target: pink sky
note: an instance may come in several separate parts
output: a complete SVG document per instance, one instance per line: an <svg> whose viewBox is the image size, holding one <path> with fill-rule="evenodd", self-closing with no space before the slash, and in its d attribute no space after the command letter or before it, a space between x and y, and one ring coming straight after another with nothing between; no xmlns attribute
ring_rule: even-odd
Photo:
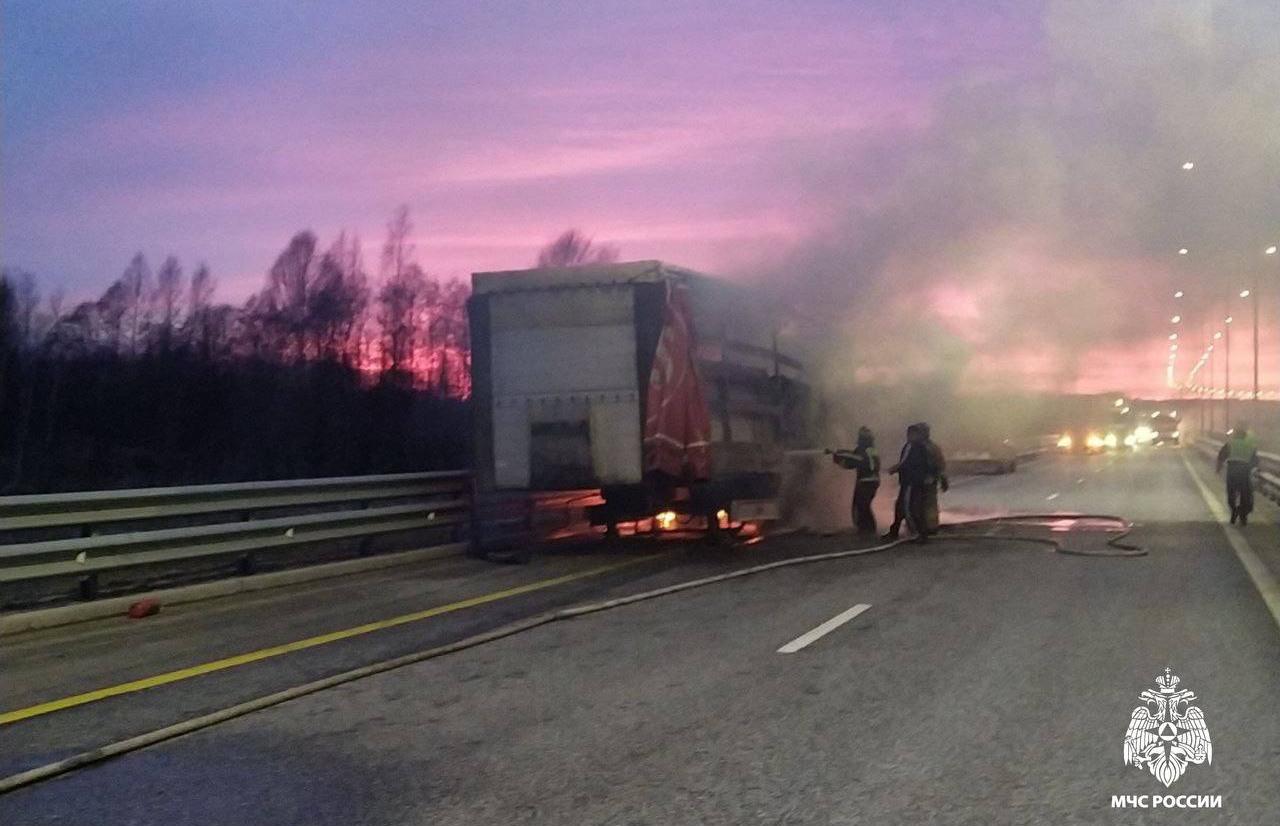
<svg viewBox="0 0 1280 826"><path fill-rule="evenodd" d="M409 11L394 3L314 3L298 9L238 1L212 6L89 10L73 19L38 5L7 9L3 30L2 261L31 271L78 299L97 295L140 249L155 263L168 254L212 266L223 300L239 300L258 287L269 264L296 230L311 228L325 241L343 230L358 232L373 270L385 223L399 204L410 206L420 262L441 278L527 265L542 244L571 226L619 247L624 258L659 258L739 278L769 276L781 261L817 261L815 249L833 249L872 282L929 272L926 302L942 328L977 348L970 366L975 380L1062 383L1062 347L1074 348L1078 370L1064 389L1156 391L1163 379L1163 309L1147 305L1079 340L1069 329L1042 340L1012 321L1025 272L1005 260L1050 237L1046 225L1073 226L1071 213L1107 212L1116 238L1098 232L1076 251L1051 238L1037 258L1071 283L1103 282L1121 264L1134 274L1129 289L1163 291L1172 270L1152 249L1167 242L1130 200L1157 203L1163 192L1126 184L1112 170L1135 166L1126 149L1145 126L1072 111L1083 62L1109 90L1106 61L1091 56L1090 24L1062 3L956 1L909 5L887 2L680 4L638 2L586 5L431 3ZM954 176L975 181L931 196L920 178ZM950 283L955 238L1003 238L969 245ZM915 232L946 235L950 249L925 252ZM821 268L784 269L803 294ZM988 150L987 126L1018 142ZM1024 188L1036 197L1025 205L1008 195ZM1116 301L1134 299L1113 286L1102 291ZM1173 163L1147 147L1144 162ZM1071 179L1089 180L1089 191L1072 192ZM1127 39L1117 22L1104 35Z"/></svg>

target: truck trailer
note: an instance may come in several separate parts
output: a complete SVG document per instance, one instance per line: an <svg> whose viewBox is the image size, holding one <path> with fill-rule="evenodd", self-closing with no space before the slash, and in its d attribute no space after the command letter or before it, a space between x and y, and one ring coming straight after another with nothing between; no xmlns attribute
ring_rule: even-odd
<svg viewBox="0 0 1280 826"><path fill-rule="evenodd" d="M473 274L469 309L472 349L476 513L475 540L481 548L537 538L535 511L582 504L590 523L616 533L619 523L653 520L716 528L778 518L784 450L806 443L809 389L800 360L779 350L785 331L776 313L754 291L680 267L653 260Z"/></svg>

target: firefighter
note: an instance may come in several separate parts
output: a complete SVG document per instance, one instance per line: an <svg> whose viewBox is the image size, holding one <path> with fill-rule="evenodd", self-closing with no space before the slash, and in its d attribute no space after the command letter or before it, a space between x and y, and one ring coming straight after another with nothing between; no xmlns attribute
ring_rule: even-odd
<svg viewBox="0 0 1280 826"><path fill-rule="evenodd" d="M1249 515L1253 508L1252 476L1259 464L1256 443L1244 425L1238 425L1229 434L1227 440L1218 453L1216 471L1221 474L1224 463L1227 469L1226 476L1226 490L1227 502L1231 509L1231 523L1245 526Z"/></svg>
<svg viewBox="0 0 1280 826"><path fill-rule="evenodd" d="M921 488L923 499L923 526L926 534L936 533L940 524L938 494L940 485L942 492L949 491L949 480L946 473L946 461L942 450L931 438L931 428L926 422L920 422L915 425L922 435L922 442L928 462L927 474Z"/></svg>
<svg viewBox="0 0 1280 826"><path fill-rule="evenodd" d="M851 506L852 520L858 533L875 535L876 531L876 520L871 506L880 484L880 459L874 445L874 435L868 427L864 426L859 428L857 436L857 446L852 451L844 450L828 451L832 456L833 462L843 468L855 470L856 477Z"/></svg>
<svg viewBox="0 0 1280 826"><path fill-rule="evenodd" d="M925 498L923 490L926 479L929 475L930 464L922 431L914 424L907 428L906 441L900 453L899 462L888 469L889 474L898 474L899 493L895 503L894 520L889 530L882 538L886 540L895 540L899 538L900 526L905 521L919 543L927 541L924 513Z"/></svg>

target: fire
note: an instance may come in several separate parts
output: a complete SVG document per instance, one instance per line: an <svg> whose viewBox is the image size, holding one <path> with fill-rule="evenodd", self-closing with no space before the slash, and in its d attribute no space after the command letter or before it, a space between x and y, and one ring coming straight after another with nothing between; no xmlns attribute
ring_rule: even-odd
<svg viewBox="0 0 1280 826"><path fill-rule="evenodd" d="M655 515L654 519L659 528L663 530L671 530L675 528L677 523L677 514L673 511L668 510L659 513Z"/></svg>

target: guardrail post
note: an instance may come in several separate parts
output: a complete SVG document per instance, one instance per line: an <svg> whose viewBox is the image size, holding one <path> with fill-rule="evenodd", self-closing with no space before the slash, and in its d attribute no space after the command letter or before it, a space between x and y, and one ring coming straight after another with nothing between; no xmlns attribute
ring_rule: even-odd
<svg viewBox="0 0 1280 826"><path fill-rule="evenodd" d="M99 586L98 575L96 572L84 576L79 580L78 587L78 592L79 598L83 601L90 601L96 599L99 593Z"/></svg>
<svg viewBox="0 0 1280 826"><path fill-rule="evenodd" d="M239 575L246 576L256 573L256 565L254 556L250 553L246 553L239 557L236 564L236 570Z"/></svg>

